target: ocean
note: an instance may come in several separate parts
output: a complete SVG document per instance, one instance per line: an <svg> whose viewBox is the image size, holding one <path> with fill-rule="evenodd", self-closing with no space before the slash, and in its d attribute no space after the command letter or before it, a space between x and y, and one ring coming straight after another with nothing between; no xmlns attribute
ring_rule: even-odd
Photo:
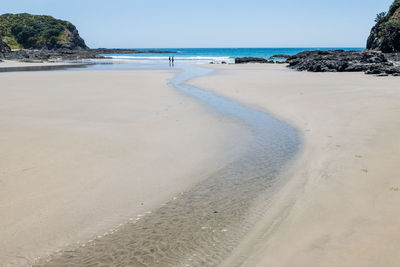
<svg viewBox="0 0 400 267"><path fill-rule="evenodd" d="M308 48L157 48L135 49L141 51L155 50L174 51L177 53L167 53L163 54L157 53L129 54L118 54L104 55L110 57L111 57L113 62L128 62L157 64L167 61L170 56L174 56L176 62L211 63L209 62L220 63L224 61L228 63L232 63L236 57L247 57L245 56L255 57L268 58L274 55L279 54L294 55L302 51L319 50L325 50L342 49L348 51L354 50L359 52L365 48L351 48L339 47L325 48L312 47Z"/></svg>

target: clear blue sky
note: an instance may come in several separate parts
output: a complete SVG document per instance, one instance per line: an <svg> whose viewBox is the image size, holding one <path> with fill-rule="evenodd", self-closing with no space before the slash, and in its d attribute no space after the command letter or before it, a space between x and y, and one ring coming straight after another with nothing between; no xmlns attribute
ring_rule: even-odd
<svg viewBox="0 0 400 267"><path fill-rule="evenodd" d="M46 14L69 21L76 25L89 47L163 48L176 47L326 47L344 46L351 47L364 47L370 30L374 23L375 14L387 10L393 0L1 0L0 13L21 13Z"/></svg>

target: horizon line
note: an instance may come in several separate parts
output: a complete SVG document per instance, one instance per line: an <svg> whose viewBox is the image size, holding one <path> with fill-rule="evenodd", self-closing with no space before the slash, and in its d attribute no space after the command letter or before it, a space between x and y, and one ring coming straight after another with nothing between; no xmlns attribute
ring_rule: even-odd
<svg viewBox="0 0 400 267"><path fill-rule="evenodd" d="M366 49L366 47L364 46L284 46L278 47L280 46L268 47L269 46L264 47L260 46L261 47L248 47L242 46L244 47L95 47L91 49L95 49L103 48L110 49L242 49L249 48L247 49L260 48L276 49L287 48L296 48L300 49L309 48L359 48Z"/></svg>

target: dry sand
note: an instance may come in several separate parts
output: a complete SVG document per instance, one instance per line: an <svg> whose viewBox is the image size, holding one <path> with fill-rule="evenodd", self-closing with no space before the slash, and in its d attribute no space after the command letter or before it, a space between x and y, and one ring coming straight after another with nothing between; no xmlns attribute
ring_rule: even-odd
<svg viewBox="0 0 400 267"><path fill-rule="evenodd" d="M283 66L267 65L232 65L214 67L219 71L213 75L195 79L192 84L273 114L295 126L304 137L304 145L296 163L286 174L290 180L275 197L268 211L261 221L227 260L224 266L400 266L400 258L400 78L394 77L379 78L358 73L311 73L290 71Z"/></svg>
<svg viewBox="0 0 400 267"><path fill-rule="evenodd" d="M240 148L241 140L246 140L247 132L232 121L217 116L195 100L168 86L166 81L177 73L170 71L139 71L73 71L14 73L0 73L0 265L15 263L24 265L37 256L43 256L69 244L86 241L129 219L158 207L184 190L188 189L227 163Z"/></svg>

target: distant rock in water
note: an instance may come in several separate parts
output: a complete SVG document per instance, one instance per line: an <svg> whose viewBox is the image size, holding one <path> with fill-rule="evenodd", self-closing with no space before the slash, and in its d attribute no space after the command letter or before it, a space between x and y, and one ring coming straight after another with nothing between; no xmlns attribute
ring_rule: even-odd
<svg viewBox="0 0 400 267"><path fill-rule="evenodd" d="M264 58L250 57L243 57L241 58L235 58L235 64L252 63L271 63L271 61L268 60ZM273 63L273 60L272 62Z"/></svg>
<svg viewBox="0 0 400 267"><path fill-rule="evenodd" d="M280 58L287 59L291 57L291 55L281 54L278 54L271 56L270 59Z"/></svg>
<svg viewBox="0 0 400 267"><path fill-rule="evenodd" d="M70 22L56 19L50 16L24 14L5 14L0 16L0 35L5 43L12 49L45 49L49 50L60 49L81 50L88 49L83 39L79 35L78 31L74 25Z"/></svg>
<svg viewBox="0 0 400 267"><path fill-rule="evenodd" d="M367 41L367 49L374 50L379 50L386 53L400 52L400 0L395 0L391 6L388 13L383 12L378 14L375 20L377 24L372 28L371 33Z"/></svg>

